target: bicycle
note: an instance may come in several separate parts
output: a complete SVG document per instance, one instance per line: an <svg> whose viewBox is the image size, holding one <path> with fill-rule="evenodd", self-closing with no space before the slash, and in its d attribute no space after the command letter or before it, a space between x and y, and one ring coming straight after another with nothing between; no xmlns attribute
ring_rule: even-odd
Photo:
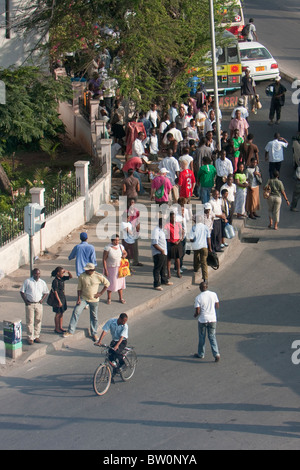
<svg viewBox="0 0 300 470"><path fill-rule="evenodd" d="M105 361L97 367L93 377L93 385L95 393L100 396L104 395L108 390L111 384L114 383L114 376L118 374L124 382L130 380L134 374L136 368L137 360L137 356L133 348L128 346L124 348L123 353L124 366L121 369L116 362L109 359L110 350L113 351L112 347L105 345L101 345L99 346L105 349Z"/></svg>

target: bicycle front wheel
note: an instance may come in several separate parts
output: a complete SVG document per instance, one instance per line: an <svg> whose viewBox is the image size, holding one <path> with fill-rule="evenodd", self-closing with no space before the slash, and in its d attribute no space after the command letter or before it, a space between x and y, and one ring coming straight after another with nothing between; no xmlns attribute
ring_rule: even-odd
<svg viewBox="0 0 300 470"><path fill-rule="evenodd" d="M101 396L105 394L108 390L110 386L111 382L111 371L108 365L104 364L101 364L96 370L94 374L93 383L94 390L97 395Z"/></svg>
<svg viewBox="0 0 300 470"><path fill-rule="evenodd" d="M121 377L123 381L128 381L134 374L136 368L137 360L137 356L134 350L129 350L124 358L125 365L124 369L120 372Z"/></svg>

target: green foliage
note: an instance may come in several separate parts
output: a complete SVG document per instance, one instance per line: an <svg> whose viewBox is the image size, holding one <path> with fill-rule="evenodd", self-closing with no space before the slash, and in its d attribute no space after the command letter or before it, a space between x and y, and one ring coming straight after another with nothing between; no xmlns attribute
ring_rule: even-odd
<svg viewBox="0 0 300 470"><path fill-rule="evenodd" d="M109 47L114 54L122 52L121 65L116 73L123 97L140 97L141 105L146 109L154 99L166 103L180 95L184 89L187 78L187 69L199 63L201 58L210 48L209 0L126 0L57 0L53 3L49 0L34 0L27 8L19 25L30 31L34 27L45 35L49 32L48 49L54 58L61 58L62 53L72 51L79 52L81 70L85 70L91 59L99 52L99 48ZM216 26L221 24L224 0L214 0ZM104 24L119 32L118 38L102 34L100 29Z"/></svg>
<svg viewBox="0 0 300 470"><path fill-rule="evenodd" d="M58 104L59 100L67 100L71 95L71 89L69 81L62 79L57 81L50 76L45 74L36 67L21 67L17 69L10 68L8 69L0 69L0 78L6 85L6 105L0 107L0 156L12 154L21 145L37 142L45 138L57 138L58 135L65 132L63 124L59 117L58 110Z"/></svg>

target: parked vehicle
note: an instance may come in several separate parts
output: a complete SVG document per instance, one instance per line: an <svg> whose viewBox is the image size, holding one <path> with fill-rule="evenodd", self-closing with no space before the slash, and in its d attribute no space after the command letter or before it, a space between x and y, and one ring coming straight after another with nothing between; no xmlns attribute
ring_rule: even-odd
<svg viewBox="0 0 300 470"><path fill-rule="evenodd" d="M275 78L279 73L279 69L278 64L269 51L266 47L261 44L257 42L250 42L239 42L238 46L240 51L241 60L242 66L242 71L245 72L246 68L250 68L250 74L256 81L269 80Z"/></svg>
<svg viewBox="0 0 300 470"><path fill-rule="evenodd" d="M239 39L243 39L241 33L245 24L243 9L240 0L233 1L227 1L224 6L222 11L223 17L222 25L225 29L233 34ZM233 18L229 18L228 7L230 7L234 3L233 12Z"/></svg>

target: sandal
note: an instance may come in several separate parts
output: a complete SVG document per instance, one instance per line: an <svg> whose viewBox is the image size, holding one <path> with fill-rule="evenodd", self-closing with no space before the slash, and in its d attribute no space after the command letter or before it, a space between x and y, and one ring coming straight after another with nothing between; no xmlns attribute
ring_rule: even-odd
<svg viewBox="0 0 300 470"><path fill-rule="evenodd" d="M120 299L119 302L123 304L127 303L126 302L124 299Z"/></svg>
<svg viewBox="0 0 300 470"><path fill-rule="evenodd" d="M111 299L107 299L106 303L109 305L111 304Z"/></svg>

